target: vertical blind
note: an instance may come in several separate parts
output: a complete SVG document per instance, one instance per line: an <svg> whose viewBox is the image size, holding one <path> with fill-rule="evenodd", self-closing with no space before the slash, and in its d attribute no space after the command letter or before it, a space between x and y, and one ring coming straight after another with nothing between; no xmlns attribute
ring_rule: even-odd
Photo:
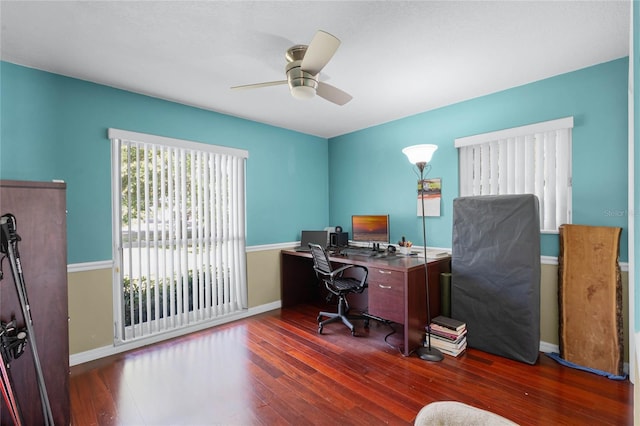
<svg viewBox="0 0 640 426"><path fill-rule="evenodd" d="M247 308L244 175L247 151L120 130L111 128L108 135L112 142L112 167L114 270L114 291L116 318L116 341L129 340L199 324Z"/></svg>
<svg viewBox="0 0 640 426"><path fill-rule="evenodd" d="M540 208L540 226L542 232L556 232L561 224L571 223L571 145L573 122L573 116L541 123L456 139L455 147L459 149L459 170L460 196L519 194L533 194L538 197Z"/></svg>

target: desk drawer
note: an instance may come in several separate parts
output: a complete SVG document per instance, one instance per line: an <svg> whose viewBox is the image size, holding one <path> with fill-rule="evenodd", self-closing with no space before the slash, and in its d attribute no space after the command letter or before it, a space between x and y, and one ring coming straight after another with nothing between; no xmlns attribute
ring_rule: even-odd
<svg viewBox="0 0 640 426"><path fill-rule="evenodd" d="M405 322L404 295L404 274L401 272L375 268L369 268L368 282L369 300L369 313L376 316L402 324Z"/></svg>

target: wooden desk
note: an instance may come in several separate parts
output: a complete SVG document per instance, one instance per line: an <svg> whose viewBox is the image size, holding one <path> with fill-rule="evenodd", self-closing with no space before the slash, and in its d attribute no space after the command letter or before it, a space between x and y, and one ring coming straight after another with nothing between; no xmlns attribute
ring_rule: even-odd
<svg viewBox="0 0 640 426"><path fill-rule="evenodd" d="M368 268L368 289L364 307L369 314L404 325L404 340L403 353L406 357L416 348L423 344L427 320L424 269L424 262L419 257L392 256L380 258L360 256L331 256L330 260L337 265L344 264L362 265ZM283 307L289 307L301 303L306 303L318 301L321 294L317 279L313 270L313 261L310 253L282 250L281 255L281 298ZM450 272L450 256L434 260L429 260L428 264L430 307L432 318L440 314L440 273ZM362 301L350 304L355 308L362 309Z"/></svg>

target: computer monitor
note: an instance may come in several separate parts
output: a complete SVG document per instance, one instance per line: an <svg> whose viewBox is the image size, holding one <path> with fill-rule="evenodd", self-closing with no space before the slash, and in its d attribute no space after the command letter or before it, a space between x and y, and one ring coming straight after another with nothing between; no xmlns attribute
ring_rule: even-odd
<svg viewBox="0 0 640 426"><path fill-rule="evenodd" d="M352 215L352 240L355 242L366 242L389 243L390 239L389 232L389 215Z"/></svg>

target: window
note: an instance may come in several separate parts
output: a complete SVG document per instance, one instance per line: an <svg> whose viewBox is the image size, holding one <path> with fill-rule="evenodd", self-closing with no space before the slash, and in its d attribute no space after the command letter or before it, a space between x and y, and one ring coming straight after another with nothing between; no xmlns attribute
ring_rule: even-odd
<svg viewBox="0 0 640 426"><path fill-rule="evenodd" d="M518 194L533 194L538 197L540 208L540 226L542 232L557 232L559 225L571 222L571 145L573 122L573 117L561 119L456 139L455 147L459 149L459 166L460 196Z"/></svg>
<svg viewBox="0 0 640 426"><path fill-rule="evenodd" d="M247 151L113 129L109 129L112 146L112 199L113 213L114 303L116 322L116 340L120 342L196 325L247 308L244 176Z"/></svg>

